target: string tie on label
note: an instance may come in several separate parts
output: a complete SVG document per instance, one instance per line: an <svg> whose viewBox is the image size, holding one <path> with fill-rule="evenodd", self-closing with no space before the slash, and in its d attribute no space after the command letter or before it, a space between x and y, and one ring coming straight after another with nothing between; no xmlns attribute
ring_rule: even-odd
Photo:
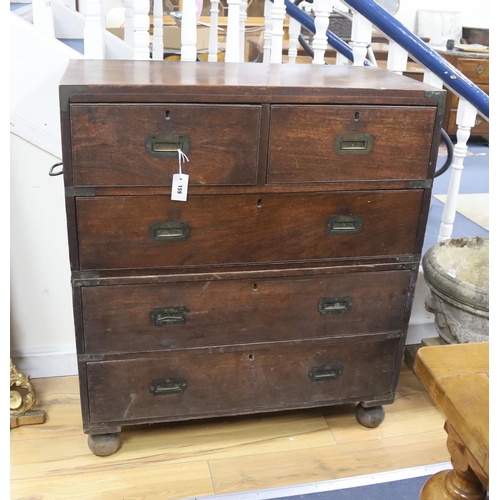
<svg viewBox="0 0 500 500"><path fill-rule="evenodd" d="M188 163L189 161L189 160L187 156L181 149L177 149L178 154L179 166L179 174L183 175L182 174L182 163L187 161Z"/></svg>

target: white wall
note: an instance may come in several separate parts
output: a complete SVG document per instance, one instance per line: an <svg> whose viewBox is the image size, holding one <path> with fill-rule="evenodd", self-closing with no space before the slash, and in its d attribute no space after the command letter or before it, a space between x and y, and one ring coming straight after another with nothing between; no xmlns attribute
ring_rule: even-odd
<svg viewBox="0 0 500 500"><path fill-rule="evenodd" d="M416 28L416 12L421 9L426 10L443 11L458 12L462 13L464 26L479 28L489 28L490 24L489 13L489 0L477 0L473 2L468 0L400 0L400 5L395 17L414 33ZM345 10L345 6L341 0L333 0L336 6Z"/></svg>
<svg viewBox="0 0 500 500"><path fill-rule="evenodd" d="M477 0L473 2L469 0L401 0L399 9L395 16L403 24L413 31L416 29L416 14L417 10L427 10L457 12L462 13L462 18L463 26L479 28L489 28L489 0Z"/></svg>
<svg viewBox="0 0 500 500"><path fill-rule="evenodd" d="M11 131L50 152L57 157L61 158L61 139L59 119L59 102L58 85L70 59L83 58L81 54L63 43L57 40L37 31L32 24L20 18L15 13L9 12L10 26L10 121Z"/></svg>
<svg viewBox="0 0 500 500"><path fill-rule="evenodd" d="M48 175L49 167L61 160L12 133L10 137L10 196L10 243L11 301L10 305L11 323L10 341L12 357L16 359L19 368L34 376L50 376L56 371L61 375L68 372L68 353L70 370L75 373L76 365L74 357L75 347L71 297L70 275L63 180L62 176L52 177Z"/></svg>

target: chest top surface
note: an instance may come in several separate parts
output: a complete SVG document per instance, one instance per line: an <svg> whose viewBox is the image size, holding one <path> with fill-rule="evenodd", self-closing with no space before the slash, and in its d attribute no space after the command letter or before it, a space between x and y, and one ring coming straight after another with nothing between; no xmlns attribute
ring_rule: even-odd
<svg viewBox="0 0 500 500"><path fill-rule="evenodd" d="M396 99L439 98L445 91L377 67L334 66L239 63L198 63L145 61L85 60L72 60L69 64L61 82L61 101L71 96L71 101L81 102L98 100L112 101L129 100L132 94L135 99L145 102L161 101L167 95L179 95L185 100L202 100L206 102L215 102L219 100L238 102L272 102L287 99L293 102L315 101L328 102L333 98L347 98Z"/></svg>

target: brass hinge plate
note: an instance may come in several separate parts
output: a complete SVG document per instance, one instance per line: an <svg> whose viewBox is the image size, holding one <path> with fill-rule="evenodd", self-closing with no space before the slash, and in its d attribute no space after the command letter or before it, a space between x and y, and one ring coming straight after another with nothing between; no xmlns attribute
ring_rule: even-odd
<svg viewBox="0 0 500 500"><path fill-rule="evenodd" d="M59 96L60 108L61 112L68 112L69 108L70 100L71 96L75 94L87 93L88 89L87 85L59 85Z"/></svg>

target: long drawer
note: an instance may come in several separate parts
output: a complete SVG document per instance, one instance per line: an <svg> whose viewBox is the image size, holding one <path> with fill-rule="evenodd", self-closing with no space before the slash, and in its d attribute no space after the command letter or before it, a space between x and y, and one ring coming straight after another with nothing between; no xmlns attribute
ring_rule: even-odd
<svg viewBox="0 0 500 500"><path fill-rule="evenodd" d="M251 343L300 339L353 336L363 334L401 332L412 271L385 271L381 272L360 272L289 278L219 280L215 275L212 280L161 285L135 285L82 287L82 297L85 347L86 353L128 352Z"/></svg>
<svg viewBox="0 0 500 500"><path fill-rule="evenodd" d="M385 191L288 194L191 196L186 203L172 201L166 196L123 196L76 198L80 270L169 267L319 260L368 256L414 255L423 197L423 190L401 191Z"/></svg>
<svg viewBox="0 0 500 500"><path fill-rule="evenodd" d="M189 161L184 164L183 172L190 175L190 185L251 185L256 183L261 119L261 105L227 105L175 104L71 104L71 120L73 181L75 186L171 186L172 175L179 172L178 148L188 156Z"/></svg>
<svg viewBox="0 0 500 500"><path fill-rule="evenodd" d="M259 345L222 350L198 349L165 352L161 357L87 363L87 376L90 400L90 422L131 422L135 420L173 420L290 408L302 408L339 403L345 398L362 400L389 393L393 388L399 338L366 342L334 343L298 342Z"/></svg>

